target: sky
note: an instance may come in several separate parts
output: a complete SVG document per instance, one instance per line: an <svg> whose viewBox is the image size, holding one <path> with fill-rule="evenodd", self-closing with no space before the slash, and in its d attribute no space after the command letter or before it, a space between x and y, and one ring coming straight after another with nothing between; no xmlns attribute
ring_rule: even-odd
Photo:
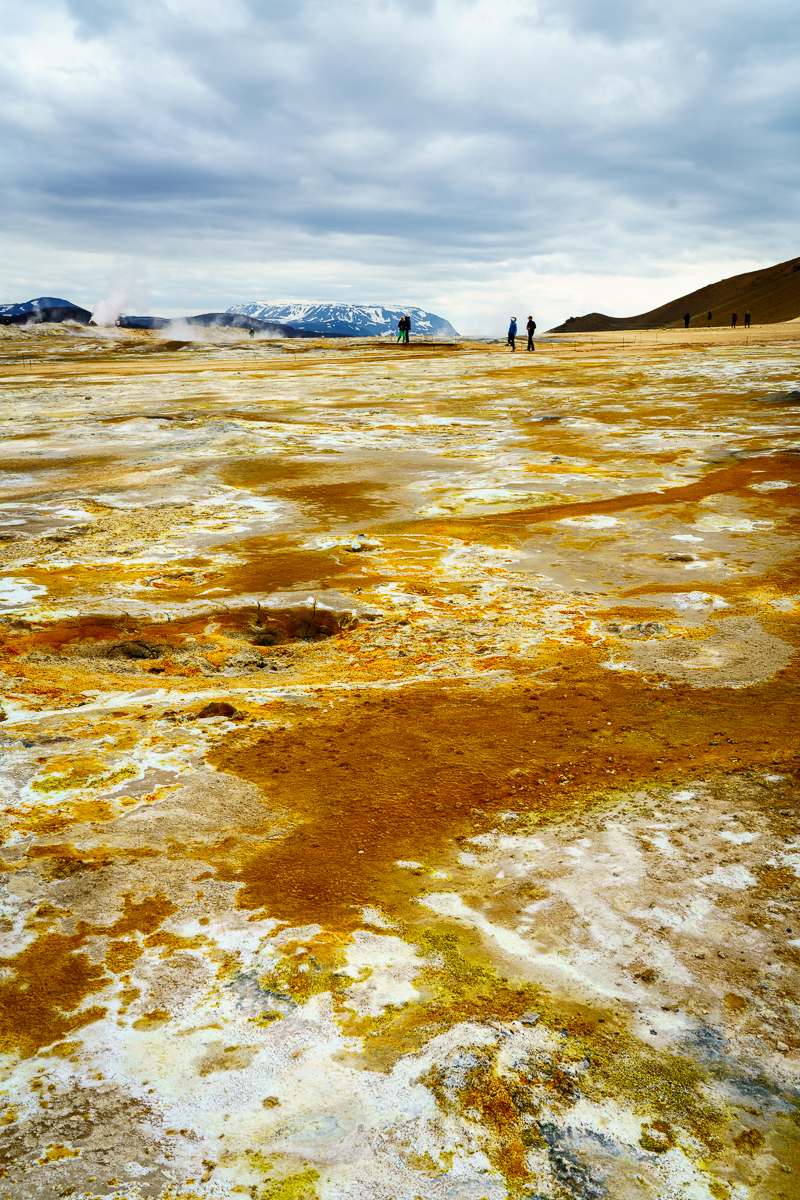
<svg viewBox="0 0 800 1200"><path fill-rule="evenodd" d="M630 316L716 279L794 257L800 248L800 5L790 0L242 0L0 0L0 303L54 294L91 308L170 315L217 310L238 302L293 300L415 304L447 317L462 334L504 334L509 315L534 315L541 330L590 310Z"/></svg>

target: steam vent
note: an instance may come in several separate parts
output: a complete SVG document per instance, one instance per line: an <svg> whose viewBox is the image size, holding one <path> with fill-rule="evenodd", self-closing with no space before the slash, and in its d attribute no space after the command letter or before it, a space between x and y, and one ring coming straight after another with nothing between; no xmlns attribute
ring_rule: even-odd
<svg viewBox="0 0 800 1200"><path fill-rule="evenodd" d="M193 340L67 324L0 328L4 442L0 507L3 790L1 1200L108 1197L142 1200L786 1200L800 1196L799 882L797 509L800 498L800 322L763 327L554 337L521 354L500 343L242 338L240 331L192 330Z"/></svg>

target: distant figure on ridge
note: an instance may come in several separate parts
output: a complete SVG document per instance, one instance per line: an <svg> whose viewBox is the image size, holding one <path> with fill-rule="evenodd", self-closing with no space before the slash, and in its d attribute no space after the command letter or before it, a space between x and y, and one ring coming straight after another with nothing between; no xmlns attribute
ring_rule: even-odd
<svg viewBox="0 0 800 1200"><path fill-rule="evenodd" d="M515 341L517 333L517 325L516 318L512 316L509 327L507 341L513 351L515 351Z"/></svg>
<svg viewBox="0 0 800 1200"><path fill-rule="evenodd" d="M526 326L528 337L527 351L535 351L533 340L536 327L536 323L530 315L529 315Z"/></svg>
<svg viewBox="0 0 800 1200"><path fill-rule="evenodd" d="M255 334L255 332L254 328L250 328L249 330L249 334L250 338L254 338Z"/></svg>
<svg viewBox="0 0 800 1200"><path fill-rule="evenodd" d="M736 312L733 312L732 315L731 327L736 328L738 316Z"/></svg>
<svg viewBox="0 0 800 1200"><path fill-rule="evenodd" d="M745 313L744 322L744 327L749 328L751 324L751 315L748 309Z"/></svg>
<svg viewBox="0 0 800 1200"><path fill-rule="evenodd" d="M710 324L712 320L712 312L708 310L707 319L709 323Z"/></svg>
<svg viewBox="0 0 800 1200"><path fill-rule="evenodd" d="M690 322L690 315L688 311L684 316L684 320L685 328L688 329Z"/></svg>

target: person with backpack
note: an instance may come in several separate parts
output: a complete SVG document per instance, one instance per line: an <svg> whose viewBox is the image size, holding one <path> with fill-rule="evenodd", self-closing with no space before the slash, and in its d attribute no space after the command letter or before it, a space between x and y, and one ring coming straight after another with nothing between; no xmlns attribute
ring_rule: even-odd
<svg viewBox="0 0 800 1200"><path fill-rule="evenodd" d="M530 315L529 315L526 325L528 338L527 351L535 351L535 348L533 340L536 327L536 323Z"/></svg>
<svg viewBox="0 0 800 1200"><path fill-rule="evenodd" d="M509 327L507 339L508 346L509 344L513 353L515 350L515 341L517 333L517 325L516 318L512 316Z"/></svg>

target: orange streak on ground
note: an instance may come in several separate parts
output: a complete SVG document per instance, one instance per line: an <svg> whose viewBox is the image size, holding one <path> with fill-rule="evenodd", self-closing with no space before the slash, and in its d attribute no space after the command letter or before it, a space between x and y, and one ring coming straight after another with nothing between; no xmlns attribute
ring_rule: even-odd
<svg viewBox="0 0 800 1200"><path fill-rule="evenodd" d="M459 686L446 690L425 684L374 701L361 695L344 718L321 715L254 741L232 732L211 755L213 765L262 786L273 803L290 811L297 823L290 834L260 851L221 856L219 876L244 883L238 903L302 924L317 922L328 928L350 928L359 922L360 905L397 904L430 883L425 877L416 886L394 862L452 855L454 837L475 830L475 823L493 825L497 813L508 809L546 819L607 790L657 778L664 783L687 772L743 771L793 761L799 742L784 735L799 697L794 676L747 690L715 689L699 694L686 685L659 692L599 669L594 651L577 648L557 654L567 686L546 689L518 687L487 695ZM737 729L736 745L710 745L717 730Z"/></svg>

